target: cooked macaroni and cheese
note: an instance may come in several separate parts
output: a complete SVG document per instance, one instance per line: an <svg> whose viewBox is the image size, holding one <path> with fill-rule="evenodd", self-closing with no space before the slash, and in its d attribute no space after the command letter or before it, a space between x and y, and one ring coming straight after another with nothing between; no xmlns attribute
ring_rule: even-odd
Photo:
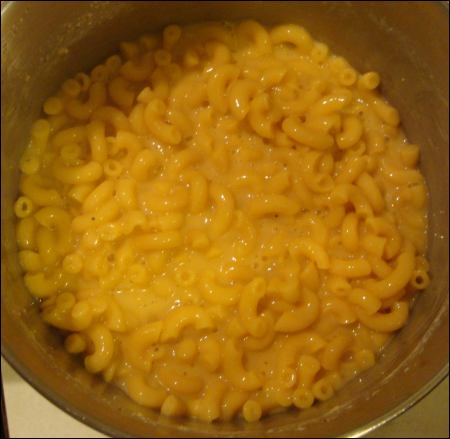
<svg viewBox="0 0 450 439"><path fill-rule="evenodd" d="M314 41L302 27L288 24L268 29L252 20L237 23L207 23L185 26L169 25L161 35L146 35L133 42L120 43L120 51L88 73L79 73L64 82L58 92L43 103L44 117L33 124L30 143L21 160L20 196L14 206L18 217L17 234L25 285L40 304L42 320L62 331L66 352L83 357L86 369L121 387L134 401L173 417L187 416L210 422L242 416L250 423L263 415L292 405L302 410L331 397L352 378L372 366L394 332L406 324L415 293L427 287L429 265L425 258L427 189L418 168L420 148L408 142L399 126L399 114L376 91L381 79L375 71L360 75L344 58L330 54L327 45Z"/></svg>

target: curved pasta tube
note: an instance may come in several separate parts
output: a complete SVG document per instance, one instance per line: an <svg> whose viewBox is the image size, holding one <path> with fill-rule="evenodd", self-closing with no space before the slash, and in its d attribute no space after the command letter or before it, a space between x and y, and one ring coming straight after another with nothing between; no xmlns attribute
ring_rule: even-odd
<svg viewBox="0 0 450 439"><path fill-rule="evenodd" d="M205 67L206 71L230 63L231 59L231 53L229 47L222 43L217 41L211 40L213 41L208 41L205 45L206 51L211 60L207 66Z"/></svg>
<svg viewBox="0 0 450 439"><path fill-rule="evenodd" d="M58 204L61 200L61 195L54 189L46 189L43 185L43 181L41 176L34 174L36 175L31 175L25 176L22 180L20 184L20 189L24 195L30 199L34 203L39 206L48 206Z"/></svg>
<svg viewBox="0 0 450 439"><path fill-rule="evenodd" d="M254 337L250 335L245 337L243 341L243 345L245 350L254 351L260 351L266 348L274 339L276 334L274 329L275 325L275 319L270 311L266 311L260 314L265 319L267 323L267 329L265 333L262 337Z"/></svg>
<svg viewBox="0 0 450 439"><path fill-rule="evenodd" d="M47 277L45 275L43 272L37 273L26 273L24 276L24 282L29 292L36 298L46 298L50 296L55 293L65 285L66 279L61 269L55 269L51 275Z"/></svg>
<svg viewBox="0 0 450 439"><path fill-rule="evenodd" d="M216 206L214 215L211 221L210 226L211 234L215 237L219 237L228 231L233 221L234 217L235 202L231 191L224 186L218 183L212 182L209 187L209 194Z"/></svg>
<svg viewBox="0 0 450 439"><path fill-rule="evenodd" d="M64 293L57 297L56 306L50 306L44 309L41 314L42 319L47 323L58 328L68 331L75 332L85 330L91 326L94 315L91 307L87 301L82 300L76 303L73 295L69 293ZM66 306L58 306L58 302L62 303L61 299L66 300ZM64 295L69 296L71 299L63 298Z"/></svg>
<svg viewBox="0 0 450 439"><path fill-rule="evenodd" d="M254 274L249 271L248 265L242 263L232 262L223 264L220 270L216 275L219 282L225 284L230 284L234 282L239 282L250 283L254 278Z"/></svg>
<svg viewBox="0 0 450 439"><path fill-rule="evenodd" d="M254 99L250 101L250 109L247 116L249 122L253 130L259 135L264 138L270 139L274 139L276 135L276 124L282 119L282 113L278 106L272 103L270 95L266 93L262 93L257 95Z"/></svg>
<svg viewBox="0 0 450 439"><path fill-rule="evenodd" d="M208 385L204 393L203 397L189 401L187 402L189 413L196 418L206 422L211 422L218 418L221 414L221 402L228 389L227 385L222 379L217 379Z"/></svg>
<svg viewBox="0 0 450 439"><path fill-rule="evenodd" d="M366 172L362 172L358 177L355 182L356 186L360 188L369 200L375 213L379 213L385 210L385 202L382 194L375 181L371 175Z"/></svg>
<svg viewBox="0 0 450 439"><path fill-rule="evenodd" d="M408 185L408 187L399 189L396 192L396 203L401 209L407 211L401 215L407 219L410 214L416 215L423 216L423 210L426 206L428 200L427 195L427 190L424 184L414 184L412 185ZM419 220L410 220L409 223L413 225L420 224L418 225L424 226Z"/></svg>
<svg viewBox="0 0 450 439"><path fill-rule="evenodd" d="M320 361L313 356L304 354L301 354L297 363L298 377L298 388L302 388L302 387L307 389L311 387L314 381L316 375L319 371L321 367Z"/></svg>
<svg viewBox="0 0 450 439"><path fill-rule="evenodd" d="M115 181L111 180L106 180L98 185L85 199L83 203L82 208L83 213L86 213L96 209L106 202L112 195L115 189Z"/></svg>
<svg viewBox="0 0 450 439"><path fill-rule="evenodd" d="M387 332L393 332L404 326L408 318L409 312L409 306L407 302L396 302L390 309L389 314L378 312L369 316L362 310L356 307L355 311L359 320L365 325L371 329L376 331Z"/></svg>
<svg viewBox="0 0 450 439"><path fill-rule="evenodd" d="M223 398L222 403L222 413L220 419L224 421L228 421L232 419L237 411L242 408L242 407L249 398L249 393L239 389L234 389L227 392Z"/></svg>
<svg viewBox="0 0 450 439"><path fill-rule="evenodd" d="M50 267L55 266L60 260L62 255L58 251L56 247L56 239L55 235L51 229L43 227L37 228L36 237L37 250L40 257L44 264Z"/></svg>
<svg viewBox="0 0 450 439"><path fill-rule="evenodd" d="M104 106L93 111L91 119L93 121L101 121L106 125L108 124L114 128L115 132L121 131L130 131L130 124L127 116L120 110L114 107L110 106Z"/></svg>
<svg viewBox="0 0 450 439"><path fill-rule="evenodd" d="M88 183L84 184L80 184L72 186L68 193L69 198L70 198L81 203L85 200L88 195L95 189L95 184L91 183Z"/></svg>
<svg viewBox="0 0 450 439"><path fill-rule="evenodd" d="M90 338L94 345L94 353L85 357L84 363L87 370L92 373L97 373L105 369L113 358L114 350L114 341L110 330L106 328L106 326L101 323L95 323L87 329L83 331L83 334Z"/></svg>
<svg viewBox="0 0 450 439"><path fill-rule="evenodd" d="M329 229L326 224L324 220L318 215L312 212L308 212L303 214L300 219L296 223L297 227L304 227L308 228L311 232L312 238L320 244L323 248L327 247L329 239Z"/></svg>
<svg viewBox="0 0 450 439"><path fill-rule="evenodd" d="M272 214L275 215L284 215L291 216L299 212L301 207L299 203L296 201L283 195L275 194L271 195L260 195L253 198L249 204L248 210L251 216L255 218L259 218L263 216Z"/></svg>
<svg viewBox="0 0 450 439"><path fill-rule="evenodd" d="M88 230L110 221L114 220L119 214L120 210L120 203L113 198L99 207L94 211L77 216L72 220L71 225L73 232L78 233L83 233Z"/></svg>
<svg viewBox="0 0 450 439"><path fill-rule="evenodd" d="M311 391L301 387L294 391L291 397L295 406L300 409L306 409L312 406L313 403L315 398Z"/></svg>
<svg viewBox="0 0 450 439"><path fill-rule="evenodd" d="M287 191L291 185L290 180L290 172L287 170L283 170L272 176L268 182L267 187L268 191L277 194L279 194Z"/></svg>
<svg viewBox="0 0 450 439"><path fill-rule="evenodd" d="M103 106L105 104L106 98L107 93L105 84L99 82L95 82L89 89L89 96L88 100L84 104L80 101L75 99L69 100L66 104L66 110L67 114L75 119L84 121L88 120L91 116L92 112L96 109Z"/></svg>
<svg viewBox="0 0 450 439"><path fill-rule="evenodd" d="M251 39L253 44L249 47L245 49L248 56L254 57L271 54L272 50L272 46L271 41L269 35L265 29L262 25L253 20L247 20L242 22L237 26L236 31L237 36L242 39L247 40Z"/></svg>
<svg viewBox="0 0 450 439"><path fill-rule="evenodd" d="M30 250L21 250L18 255L19 255L19 260L22 267L24 271L29 272L42 272L44 268L44 264L40 254Z"/></svg>
<svg viewBox="0 0 450 439"><path fill-rule="evenodd" d="M148 228L152 230L158 231L162 231L179 230L181 227L185 217L183 212L174 212L166 214L155 216L148 219ZM135 213L143 213L139 211Z"/></svg>
<svg viewBox="0 0 450 439"><path fill-rule="evenodd" d="M257 172L253 170L248 170L243 173L232 175L230 179L230 183L233 189L237 189L246 188L250 190L255 193L262 193L264 186L264 178Z"/></svg>
<svg viewBox="0 0 450 439"><path fill-rule="evenodd" d="M52 139L52 143L55 148L60 149L65 145L73 143L77 143L75 144L86 142L87 138L86 126L76 126L62 130L55 134Z"/></svg>
<svg viewBox="0 0 450 439"><path fill-rule="evenodd" d="M25 164L24 158L38 157L42 155L46 150L48 145L51 128L50 122L44 119L40 119L34 123L31 130L31 140L24 154L24 156L21 160L21 170L26 174L31 174L37 172L39 168L29 169ZM24 172L26 171L34 171L32 172Z"/></svg>
<svg viewBox="0 0 450 439"><path fill-rule="evenodd" d="M242 410L243 416L247 423L255 422L259 421L262 415L262 409L263 411L261 404L253 399L248 399L250 400L246 401L242 408Z"/></svg>
<svg viewBox="0 0 450 439"><path fill-rule="evenodd" d="M308 111L313 104L317 101L321 94L318 90L312 89L314 90L306 90L300 93L300 97L298 99L288 100L284 100L277 96L274 97L275 102L280 108L282 112L283 116L287 117L294 116L304 116ZM299 122L295 119L296 123Z"/></svg>
<svg viewBox="0 0 450 439"><path fill-rule="evenodd" d="M276 361L276 370L280 373L288 367L290 367L296 363L297 359L300 354L310 354L316 352L326 346L327 342L323 337L316 333L312 332L304 332L304 333L293 335L282 342Z"/></svg>
<svg viewBox="0 0 450 439"><path fill-rule="evenodd" d="M116 136L117 147L119 151L125 149L127 153L123 161L123 166L128 169L131 167L135 159L139 152L143 150L143 146L142 143L136 135L132 133L127 131L119 130Z"/></svg>
<svg viewBox="0 0 450 439"><path fill-rule="evenodd" d="M340 149L346 149L351 147L355 145L360 139L363 133L363 126L361 122L357 116L348 116L343 119L342 126L343 130L340 134L336 136L336 143Z"/></svg>
<svg viewBox="0 0 450 439"><path fill-rule="evenodd" d="M305 121L305 127L313 130L326 132L329 133L339 131L341 127L341 117L339 113L333 113L333 114L322 116L317 116L309 118Z"/></svg>
<svg viewBox="0 0 450 439"><path fill-rule="evenodd" d="M182 138L180 131L175 127L165 122L164 117L166 113L166 104L160 99L153 99L146 107L144 113L144 120L148 130L153 135L159 140L166 143L175 145L180 143Z"/></svg>
<svg viewBox="0 0 450 439"><path fill-rule="evenodd" d="M322 355L321 362L324 369L329 370L338 370L339 368L341 358L349 348L350 349L354 342L354 337L349 333L342 333L333 338L328 344L325 348Z"/></svg>
<svg viewBox="0 0 450 439"><path fill-rule="evenodd" d="M319 269L328 269L330 266L330 260L328 255L324 248L316 241L312 238L307 237L303 238L298 238L294 240L289 243L289 253L293 259L297 259L299 256L303 256L315 262Z"/></svg>
<svg viewBox="0 0 450 439"><path fill-rule="evenodd" d="M94 120L86 126L86 131L91 150L91 160L101 163L105 162L107 158L107 149L105 133L105 125L99 120Z"/></svg>
<svg viewBox="0 0 450 439"><path fill-rule="evenodd" d="M237 255L242 257L247 256L253 251L256 241L258 234L257 230L251 220L245 212L241 210L236 210L235 213L236 218L235 225L236 229L240 232L240 239L236 243L234 247Z"/></svg>
<svg viewBox="0 0 450 439"><path fill-rule="evenodd" d="M346 260L335 258L330 258L330 265L329 270L330 274L347 278L351 278L367 276L371 273L372 269L370 263L366 259L362 258L358 258L350 260Z"/></svg>
<svg viewBox="0 0 450 439"><path fill-rule="evenodd" d="M296 25L281 25L272 29L269 34L271 40L273 44L290 43L295 45L301 52L306 54L310 52L313 46L313 41L311 37L307 31L301 27Z"/></svg>
<svg viewBox="0 0 450 439"><path fill-rule="evenodd" d="M313 200L313 205L316 209L323 210L323 214L321 215L328 227L332 229L341 226L343 220L346 214L346 210L345 206L331 201L329 196L323 195L316 195Z"/></svg>
<svg viewBox="0 0 450 439"><path fill-rule="evenodd" d="M127 61L120 67L119 71L122 76L128 80L134 82L140 82L148 79L152 73L155 67L154 54L153 52L148 52L137 59L131 59Z"/></svg>
<svg viewBox="0 0 450 439"><path fill-rule="evenodd" d="M323 153L317 151L313 151L308 153L304 156L300 165L300 173L306 186L312 191L316 193L327 193L331 191L335 185L330 173L324 172L318 172L318 166L319 160L323 157Z"/></svg>
<svg viewBox="0 0 450 439"><path fill-rule="evenodd" d="M349 183L353 183L366 168L366 161L362 157L358 156L352 156L348 158L348 159L340 170L338 174L335 179L336 184Z"/></svg>
<svg viewBox="0 0 450 439"><path fill-rule="evenodd" d="M372 230L375 234L377 236L383 237L387 239L387 241L384 247L383 255L387 260L391 259L397 255L401 249L402 245L402 237L397 227L393 225L385 219L380 217L369 217L371 218L366 218L365 223L369 230Z"/></svg>
<svg viewBox="0 0 450 439"><path fill-rule="evenodd" d="M345 279L344 279L340 276L336 276L330 275L327 279L326 284L327 288L335 295L339 297L345 296L348 295L352 288L350 283Z"/></svg>
<svg viewBox="0 0 450 439"><path fill-rule="evenodd" d="M135 93L130 89L131 83L122 76L117 76L112 79L108 86L108 91L111 98L114 103L121 107L124 111L129 112L133 106L135 95Z"/></svg>
<svg viewBox="0 0 450 439"><path fill-rule="evenodd" d="M126 380L126 390L132 399L146 407L157 409L159 409L162 405L167 396L167 392L162 388L155 388L146 383L145 376L141 373L134 373Z"/></svg>
<svg viewBox="0 0 450 439"><path fill-rule="evenodd" d="M361 240L361 246L370 254L367 256L374 256L378 258L382 258L384 253L384 249L387 242L387 238L369 234L363 236Z"/></svg>
<svg viewBox="0 0 450 439"><path fill-rule="evenodd" d="M313 193L306 184L303 179L300 175L293 175L292 189L294 193L302 205L306 207L311 209L314 205L314 195Z"/></svg>
<svg viewBox="0 0 450 439"><path fill-rule="evenodd" d="M324 401L330 398L334 395L335 391L332 385L326 378L323 378L319 380L312 386L311 391L313 395L316 399L320 401Z"/></svg>
<svg viewBox="0 0 450 439"><path fill-rule="evenodd" d="M175 230L168 230L160 232L141 235L135 238L135 245L139 248L146 250L164 250L176 248L180 247L183 243L183 238L180 232Z"/></svg>
<svg viewBox="0 0 450 439"><path fill-rule="evenodd" d="M419 162L420 156L420 147L417 145L407 144L402 147L400 151L400 157L402 164L409 168L412 168L417 166Z"/></svg>
<svg viewBox="0 0 450 439"><path fill-rule="evenodd" d="M216 284L214 272L210 270L205 270L202 274L198 284L200 292L204 299L208 300L211 303L219 305L232 305L238 302L243 287L240 285L234 285L227 287Z"/></svg>
<svg viewBox="0 0 450 439"><path fill-rule="evenodd" d="M130 175L134 178L139 182L144 182L149 179L150 172L155 168L157 164L157 160L154 153L148 149L144 149L138 153L132 164L130 171Z"/></svg>
<svg viewBox="0 0 450 439"><path fill-rule="evenodd" d="M181 306L171 311L164 321L160 336L160 341L163 342L173 338L178 338L183 328L189 325L193 325L197 331L204 329L214 329L215 326L213 321L204 308L192 305L193 306Z"/></svg>
<svg viewBox="0 0 450 439"><path fill-rule="evenodd" d="M258 302L265 296L266 290L266 283L264 279L260 277L258 277L246 285L243 290L241 296L238 307L239 314L246 329L254 337L262 337L267 332L269 324L263 316L258 316L257 312Z"/></svg>
<svg viewBox="0 0 450 439"><path fill-rule="evenodd" d="M300 77L307 77L311 78L310 87L312 90L316 89L323 94L326 88L324 82L319 79L322 74L321 71L321 66L314 62L313 60L306 57L299 57L293 60L289 64L293 71ZM298 87L298 85L295 86Z"/></svg>
<svg viewBox="0 0 450 439"><path fill-rule="evenodd" d="M136 181L129 179L122 179L122 178L118 180L117 179L115 188L116 192L116 197L119 202L120 206L125 210L134 210L138 208L138 202L136 194Z"/></svg>
<svg viewBox="0 0 450 439"><path fill-rule="evenodd" d="M292 139L301 144L317 150L325 150L330 148L334 145L334 140L332 136L326 132L311 129L304 125L297 116L290 116L283 120L282 127L283 131Z"/></svg>
<svg viewBox="0 0 450 439"><path fill-rule="evenodd" d="M240 79L230 86L230 89L228 97L230 109L236 119L236 120L240 121L244 119L250 110L250 102L251 98L257 94L259 90L258 84L248 79Z"/></svg>
<svg viewBox="0 0 450 439"><path fill-rule="evenodd" d="M358 216L365 218L374 216L371 204L367 197L360 188L352 184L347 183L343 183L335 187L331 192L330 196L330 200L338 204L345 204L349 201L353 205Z"/></svg>
<svg viewBox="0 0 450 439"><path fill-rule="evenodd" d="M278 67L269 68L265 69L261 72L259 80L264 90L265 91L269 90L283 82L284 83L283 79L287 78L287 77L291 78L290 72L287 68Z"/></svg>
<svg viewBox="0 0 450 439"><path fill-rule="evenodd" d="M380 299L385 299L392 296L398 292L408 284L413 274L416 264L414 251L404 251L398 256L397 265L393 272L386 278L377 282L366 282L365 288L371 292Z"/></svg>
<svg viewBox="0 0 450 439"><path fill-rule="evenodd" d="M398 110L394 108L387 104L384 100L378 98L372 99L373 108L378 117L384 122L389 125L393 126L397 126L400 122ZM367 92L366 96L369 94Z"/></svg>
<svg viewBox="0 0 450 439"><path fill-rule="evenodd" d="M326 300L323 304L323 308L322 310L323 314L333 314L337 322L342 325L346 325L355 322L357 318L355 313L349 305L345 301L338 298L331 298Z"/></svg>
<svg viewBox="0 0 450 439"><path fill-rule="evenodd" d="M341 228L341 233L342 243L347 250L352 253L356 253L359 249L360 245L360 238L358 233L358 229L359 219L356 213L352 212L345 216Z"/></svg>
<svg viewBox="0 0 450 439"><path fill-rule="evenodd" d="M292 304L296 303L300 298L301 293L300 282L302 277L298 275L299 269L298 265L293 269L285 272L285 280L279 277L275 277L271 278L268 284L267 291L270 293L274 293L280 296L285 301Z"/></svg>
<svg viewBox="0 0 450 439"><path fill-rule="evenodd" d="M376 297L373 293L361 288L355 288L348 294L347 298L349 302L360 307L367 315L371 315L378 311L381 307L382 303L380 299Z"/></svg>
<svg viewBox="0 0 450 439"><path fill-rule="evenodd" d="M304 287L316 292L320 287L320 276L318 271L317 266L313 261L308 261L305 266L299 274L298 278L300 283Z"/></svg>
<svg viewBox="0 0 450 439"><path fill-rule="evenodd" d="M208 197L208 184L205 177L201 172L194 170L186 170L181 174L180 178L183 183L187 183L189 186L189 192L190 194L188 207L190 213L196 214L201 212L205 207L207 203Z"/></svg>
<svg viewBox="0 0 450 439"><path fill-rule="evenodd" d="M253 391L263 386L263 382L254 370L246 371L242 363L242 358L243 354L238 351L235 345L235 339L230 339L226 341L223 351L222 360L222 365L225 377L234 386L242 390L249 391Z"/></svg>
<svg viewBox="0 0 450 439"><path fill-rule="evenodd" d="M421 290L426 289L429 285L431 281L426 268L422 266L417 266L412 275L410 283L415 289Z"/></svg>
<svg viewBox="0 0 450 439"><path fill-rule="evenodd" d="M80 184L91 183L99 180L103 173L103 168L100 163L93 161L83 165L77 166L66 166L61 158L57 158L52 162L51 168L53 176L62 183L71 184Z"/></svg>
<svg viewBox="0 0 450 439"><path fill-rule="evenodd" d="M195 394L202 390L204 387L204 381L201 377L193 375L189 370L180 371L179 368L174 365L169 363L159 370L158 377L162 384L171 391L177 393L190 395Z"/></svg>
<svg viewBox="0 0 450 439"><path fill-rule="evenodd" d="M154 97L163 101L167 100L170 92L170 85L168 80L162 69L159 67L157 67L152 74L149 80L152 88L148 88L148 95L149 95L148 99L141 101L147 104L150 100ZM147 91L147 89L144 89L143 92Z"/></svg>
<svg viewBox="0 0 450 439"><path fill-rule="evenodd" d="M220 365L221 361L221 348L220 344L217 340L209 338L203 338L199 343L199 359L202 365L208 372L212 372L218 369Z"/></svg>
<svg viewBox="0 0 450 439"><path fill-rule="evenodd" d="M124 312L115 299L107 294L106 294L92 296L96 298L103 299L106 304L106 308L102 315L105 326L109 329L116 332L125 332L129 329L125 319Z"/></svg>
<svg viewBox="0 0 450 439"><path fill-rule="evenodd" d="M173 125L179 130L181 134L184 139L188 138L194 134L195 132L194 126L190 118L182 111L176 108L169 108L166 115L167 122Z"/></svg>
<svg viewBox="0 0 450 439"><path fill-rule="evenodd" d="M169 160L167 164L165 169L165 173L170 180L178 176L184 169L193 164L202 161L203 156L198 149L192 148L187 148L173 155Z"/></svg>
<svg viewBox="0 0 450 439"><path fill-rule="evenodd" d="M317 320L320 310L320 300L316 294L306 289L303 292L303 304L293 310L285 311L277 321L274 328L277 332L298 332L308 327Z"/></svg>
<svg viewBox="0 0 450 439"><path fill-rule="evenodd" d="M72 247L72 234L70 226L71 220L69 213L62 209L54 206L49 206L43 208L37 212L34 216L38 223L50 230L56 229L57 236L56 249L62 255L68 254Z"/></svg>
<svg viewBox="0 0 450 439"><path fill-rule="evenodd" d="M401 169L390 164L388 162L385 158L382 161L382 171L384 176L393 184L398 186L403 185L424 183L424 178L417 169Z"/></svg>
<svg viewBox="0 0 450 439"><path fill-rule="evenodd" d="M187 187L180 185L175 185L160 191L158 189L157 195L153 192L148 193L145 200L145 205L150 212L157 213L165 213L178 211L184 209L188 204L190 199Z"/></svg>
<svg viewBox="0 0 450 439"><path fill-rule="evenodd" d="M213 108L223 114L225 114L228 108L228 103L226 97L227 89L231 82L236 80L239 76L240 72L240 68L235 65L227 64L216 68L207 83L207 93L209 102Z"/></svg>
<svg viewBox="0 0 450 439"><path fill-rule="evenodd" d="M309 113L310 116L324 116L332 114L340 111L352 101L353 95L350 89L345 89L340 91L327 95L318 100L312 107Z"/></svg>
<svg viewBox="0 0 450 439"><path fill-rule="evenodd" d="M381 279L384 279L390 275L394 270L381 256L376 256L369 253L366 258L370 265L374 274Z"/></svg>
<svg viewBox="0 0 450 439"><path fill-rule="evenodd" d="M170 393L165 399L161 407L161 414L168 417L176 417L180 418L186 415L187 409L186 405L178 398L174 395Z"/></svg>

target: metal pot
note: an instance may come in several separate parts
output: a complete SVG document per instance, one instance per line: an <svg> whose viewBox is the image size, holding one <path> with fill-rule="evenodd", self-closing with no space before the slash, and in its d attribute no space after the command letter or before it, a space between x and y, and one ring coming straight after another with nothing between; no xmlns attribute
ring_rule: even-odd
<svg viewBox="0 0 450 439"><path fill-rule="evenodd" d="M448 2L276 2L272 1L206 2L33 2L6 2L2 6L1 112L2 134L1 148L2 170L2 278L1 311L2 354L29 383L58 406L87 424L112 436L199 437L267 436L271 437L361 435L404 411L437 385L448 372L449 341L448 260L448 178L449 174L448 121L448 35L449 29ZM14 228L13 203L18 196L19 158L26 146L31 125L39 116L44 99L54 93L62 81L79 71L86 71L116 51L120 41L133 39L146 32L161 31L167 24L209 20L237 20L251 17L266 25L294 22L304 26L314 38L328 44L332 51L345 57L360 71L376 70L382 75L382 93L399 110L405 131L412 142L422 145L422 171L427 178L430 196L429 217L429 257L431 264L432 284L419 296L408 322L386 349L376 365L345 386L335 397L306 411L291 410L263 418L260 422L248 425L241 421L207 424L192 420L166 418L133 402L118 389L87 373L79 360L65 353L58 333L40 321L38 307L26 290L22 280Z"/></svg>

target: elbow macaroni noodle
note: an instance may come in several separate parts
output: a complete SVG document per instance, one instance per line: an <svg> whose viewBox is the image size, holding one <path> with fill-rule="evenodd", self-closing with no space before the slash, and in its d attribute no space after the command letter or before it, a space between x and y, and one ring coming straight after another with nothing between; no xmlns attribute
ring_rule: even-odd
<svg viewBox="0 0 450 439"><path fill-rule="evenodd" d="M21 194L13 208L18 218L17 233L25 284L40 303L44 322L66 331L65 350L84 357L86 369L122 387L137 403L160 410L166 416L191 416L208 422L242 416L250 423L281 407L309 408L316 400L326 400L357 374L370 367L393 333L406 323L415 293L430 283L425 255L427 188L417 168L420 149L408 143L399 127L399 114L378 95L379 74L372 72L360 75L342 58L329 54L327 45L315 42L304 29L293 24L268 29L250 20L238 24L214 23L167 27L162 36L146 36L120 45L120 55L111 56L88 75L81 73L65 82L57 94L43 104L47 117L33 124L30 143L21 160Z"/></svg>

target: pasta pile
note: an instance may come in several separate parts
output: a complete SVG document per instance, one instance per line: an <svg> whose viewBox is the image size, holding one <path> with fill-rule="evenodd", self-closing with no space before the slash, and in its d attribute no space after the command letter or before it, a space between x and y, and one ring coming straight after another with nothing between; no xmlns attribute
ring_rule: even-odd
<svg viewBox="0 0 450 439"><path fill-rule="evenodd" d="M405 325L416 292L427 287L429 265L425 258L427 189L418 168L419 147L408 143L399 127L399 115L376 91L381 78L374 71L360 75L342 57L331 55L326 45L315 41L302 27L288 24L268 29L252 20L236 23L203 23L182 27L169 25L160 36L149 35L120 45L120 55L112 55L89 74L79 73L64 82L58 92L43 103L46 117L33 124L30 143L21 158L21 195L14 207L18 217L17 234L25 285L40 304L43 321L63 331L66 352L83 356L86 370L120 386L134 401L173 417L187 416L210 422L242 416L251 423L265 414L291 405L303 410L330 397L359 373L371 367L393 333Z"/></svg>

